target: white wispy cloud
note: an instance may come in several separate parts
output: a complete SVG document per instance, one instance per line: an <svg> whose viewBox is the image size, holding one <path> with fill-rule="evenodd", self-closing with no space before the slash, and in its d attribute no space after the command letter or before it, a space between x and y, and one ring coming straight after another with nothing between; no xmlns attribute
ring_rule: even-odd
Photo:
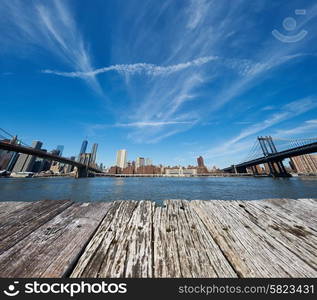
<svg viewBox="0 0 317 300"><path fill-rule="evenodd" d="M121 74L126 75L142 74L150 76L168 75L177 72L184 70L188 68L201 66L211 61L219 59L215 56L209 56L207 57L202 57L183 63L173 65L165 66L160 66L152 64L143 63L127 64L121 64L100 68L86 72L63 72L52 70L42 70L43 73L49 74L53 74L68 77L73 77L84 78L98 75L104 73L108 72L115 71Z"/></svg>
<svg viewBox="0 0 317 300"><path fill-rule="evenodd" d="M34 53L39 48L43 49L52 54L62 62L69 68L78 72L89 72L93 70L92 58L87 46L69 7L68 8L66 1L51 0L53 1L23 1L11 0L0 3L2 7L0 14L2 18L2 22L6 25L6 34L0 36L0 40L4 48L10 49L17 44L20 46L14 51L25 48L29 49L33 47ZM101 91L100 85L94 75L92 75L83 79L95 90L100 93Z"/></svg>
<svg viewBox="0 0 317 300"><path fill-rule="evenodd" d="M142 101L136 102L128 116L132 121L163 120L175 119L186 111L196 116L198 120L204 121L226 105L252 88L260 84L269 76L273 76L274 72L283 66L312 54L302 52L301 45L294 45L290 47L281 47L278 41L274 41L272 36L268 35L269 41L259 41L264 46L245 58L241 55L229 57L232 52L228 51L228 40L234 41L235 48L243 48L247 42L245 36L241 37L236 34L238 28L243 28L246 33L255 32L254 28L246 28L247 24L244 21L250 13L254 13L245 1L238 0L228 6L224 2L210 1L193 1L189 2L184 15L178 14L169 24L169 28L173 28L172 35L167 40L172 44L168 45L169 52L163 65L174 66L174 61L192 62L192 57L213 57L212 64L202 64L197 68L184 68L179 72L175 72L172 79L166 80L160 76L151 81L151 85L142 96ZM150 128L141 131L136 127L130 135L134 140L147 141L152 137L169 135L169 129L163 127L157 130ZM145 31L139 30L137 34L141 36L137 44L130 42L129 49L140 50L140 46L144 45L151 39L149 26ZM209 97L205 94L200 94L199 89L204 83L209 85ZM214 80L223 79L226 83L223 88L212 84ZM191 129L192 125L188 125L185 129L180 126L179 131L175 130L174 134ZM133 84L129 88L133 94L135 90ZM248 39L254 43L254 37L249 35ZM138 25L142 24L142 20L138 20ZM165 39L161 37L160 41L164 43ZM198 102L194 105L189 105L194 101ZM156 49L151 49L155 53ZM198 121L193 125L199 124ZM146 16L146 12L142 13Z"/></svg>
<svg viewBox="0 0 317 300"><path fill-rule="evenodd" d="M217 96L212 99L211 104L211 112L219 109L229 102L240 96L249 90L253 87L261 83L266 77L266 75L271 74L276 69L298 58L309 56L316 56L315 54L305 53L299 53L292 55L283 55L283 53L290 50L286 50L277 52L274 50L270 50L268 55L267 55L260 61L256 62L249 60L243 60L241 65L238 60L231 64L232 69L238 69L238 71L242 76L233 81L228 89L221 91Z"/></svg>
<svg viewBox="0 0 317 300"><path fill-rule="evenodd" d="M274 110L276 107L273 105L268 105L264 107L263 106L262 111L267 111Z"/></svg>
<svg viewBox="0 0 317 300"><path fill-rule="evenodd" d="M316 132L315 134L317 127L317 119L312 119L314 120L308 120L306 121L302 124L293 128L289 129L280 129L278 130L273 134L279 137L285 137L296 136L300 134L303 134L312 133L313 136L311 137L316 137Z"/></svg>
<svg viewBox="0 0 317 300"><path fill-rule="evenodd" d="M190 3L187 9L187 10L188 17L187 28L191 29L191 30L196 28L206 17L208 13L208 10L212 2L213 1L205 0L190 0Z"/></svg>
<svg viewBox="0 0 317 300"><path fill-rule="evenodd" d="M118 127L136 127L140 128L147 127L158 127L170 125L179 125L192 124L195 122L193 121L148 121L146 122L141 122L123 123L118 123L113 126Z"/></svg>

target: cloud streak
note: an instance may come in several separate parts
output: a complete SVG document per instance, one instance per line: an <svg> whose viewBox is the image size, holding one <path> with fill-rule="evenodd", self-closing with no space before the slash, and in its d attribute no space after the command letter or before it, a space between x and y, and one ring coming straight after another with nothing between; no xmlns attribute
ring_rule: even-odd
<svg viewBox="0 0 317 300"><path fill-rule="evenodd" d="M78 78L82 78L93 77L100 74L115 71L121 74L126 75L143 74L149 76L154 76L167 75L182 71L188 68L197 67L201 66L211 61L217 60L219 57L209 56L207 57L201 57L188 62L173 65L165 66L160 66L152 64L143 63L129 64L120 64L96 69L92 71L84 72L63 72L51 70L42 70L42 73L59 75L60 76Z"/></svg>
<svg viewBox="0 0 317 300"><path fill-rule="evenodd" d="M273 134L279 137L283 137L296 136L300 134L304 134L312 132L315 132L313 133L314 135L317 128L317 119L312 119L314 120L309 120L305 121L302 125L295 127L291 129L282 129L278 130Z"/></svg>
<svg viewBox="0 0 317 300"><path fill-rule="evenodd" d="M33 49L32 53L38 48L43 49L52 54L71 69L80 72L89 72L93 70L92 58L85 41L77 25L69 7L67 6L65 1L59 1L55 0L49 1L33 1L21 1L11 0L2 2L2 8L0 12L7 29L5 34L0 39L4 48L11 49L10 44L19 44L19 49L26 47ZM97 92L101 93L100 85L94 75L84 78L85 82Z"/></svg>
<svg viewBox="0 0 317 300"><path fill-rule="evenodd" d="M158 127L172 125L185 125L192 124L195 122L193 121L152 121L153 122L149 121L145 122L141 122L125 123L119 123L114 125L114 127L135 127L139 128L150 127Z"/></svg>

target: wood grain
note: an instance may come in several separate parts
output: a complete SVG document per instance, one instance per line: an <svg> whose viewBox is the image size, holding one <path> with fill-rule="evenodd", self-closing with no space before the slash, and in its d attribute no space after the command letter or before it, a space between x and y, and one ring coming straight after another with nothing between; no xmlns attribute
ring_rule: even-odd
<svg viewBox="0 0 317 300"><path fill-rule="evenodd" d="M152 201L126 201L82 203L73 203L69 201L9 202L0 203L0 277L69 277L80 278L95 277L171 278L184 277L188 278L205 277L317 277L317 201L313 199L269 199L257 201L227 201L215 200L207 201L165 200L163 206L157 206Z"/></svg>
<svg viewBox="0 0 317 300"><path fill-rule="evenodd" d="M76 203L66 209L60 214L32 232L28 237L16 244L0 256L0 277L61 277L65 276L76 261L87 243L90 239L111 205L110 203Z"/></svg>
<svg viewBox="0 0 317 300"><path fill-rule="evenodd" d="M217 243L240 277L313 277L317 275L316 270L305 262L297 255L272 235L272 232L268 232L262 227L258 225L257 216L247 212L235 201L192 201L191 205L205 223Z"/></svg>
<svg viewBox="0 0 317 300"><path fill-rule="evenodd" d="M53 218L60 213L66 208L73 204L71 203L73 202L65 200L57 201L44 200L44 201L31 202L31 203L25 206L18 202L18 209L14 210L9 213L4 217L0 219L0 254L7 250L26 237L35 230L45 223Z"/></svg>

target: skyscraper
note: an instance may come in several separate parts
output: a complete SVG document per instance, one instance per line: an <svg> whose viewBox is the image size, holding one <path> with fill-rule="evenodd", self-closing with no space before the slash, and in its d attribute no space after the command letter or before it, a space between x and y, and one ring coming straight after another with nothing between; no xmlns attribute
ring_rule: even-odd
<svg viewBox="0 0 317 300"><path fill-rule="evenodd" d="M145 159L142 157L137 157L136 160L136 168L137 168L141 167L145 165Z"/></svg>
<svg viewBox="0 0 317 300"><path fill-rule="evenodd" d="M317 161L316 156L307 154L303 155L297 156L291 158L290 160L290 164L296 172L301 173L317 173Z"/></svg>
<svg viewBox="0 0 317 300"><path fill-rule="evenodd" d="M85 153L87 149L88 141L86 140L85 139L82 143L80 153L78 154L82 154Z"/></svg>
<svg viewBox="0 0 317 300"><path fill-rule="evenodd" d="M197 159L197 161L198 167L202 168L205 167L204 162L204 160L202 156L199 156Z"/></svg>
<svg viewBox="0 0 317 300"><path fill-rule="evenodd" d="M87 140L84 140L82 143L79 155L78 154L77 161L79 162L81 159L82 154L86 153L88 142Z"/></svg>
<svg viewBox="0 0 317 300"><path fill-rule="evenodd" d="M62 155L64 149L64 146L62 145L57 145L57 148L55 149L59 150L59 156L63 156Z"/></svg>
<svg viewBox="0 0 317 300"><path fill-rule="evenodd" d="M18 158L19 154L15 152L4 150L0 150L0 170L4 169L5 170L11 171ZM9 140L7 139L1 140L1 142L11 144L18 144L18 141L16 136Z"/></svg>
<svg viewBox="0 0 317 300"><path fill-rule="evenodd" d="M204 163L204 160L202 156L199 156L197 159L198 169L197 167L197 172L200 174L207 173L208 171Z"/></svg>
<svg viewBox="0 0 317 300"><path fill-rule="evenodd" d="M37 156L34 156L26 154L20 154L20 155L13 169L13 172L31 172L33 168L36 157ZM33 141L32 144L32 148L40 150L43 142L37 141Z"/></svg>
<svg viewBox="0 0 317 300"><path fill-rule="evenodd" d="M96 157L98 146L98 144L96 143L94 143L92 149L92 153L91 162L94 163L96 162Z"/></svg>
<svg viewBox="0 0 317 300"><path fill-rule="evenodd" d="M123 169L124 168L126 167L127 157L127 150L123 149L119 150L117 152L116 162L116 166L117 166Z"/></svg>

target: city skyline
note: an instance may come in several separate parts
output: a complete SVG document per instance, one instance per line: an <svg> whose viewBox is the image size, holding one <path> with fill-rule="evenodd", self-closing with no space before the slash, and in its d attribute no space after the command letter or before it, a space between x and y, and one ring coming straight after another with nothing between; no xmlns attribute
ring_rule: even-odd
<svg viewBox="0 0 317 300"><path fill-rule="evenodd" d="M207 166L226 167L241 160L258 135L264 134L279 137L314 137L317 128L316 67L316 27L317 6L314 1L301 1L265 3L261 1L237 1L229 6L227 1L168 1L164 4L157 1L142 2L134 1L94 1L94 5L81 1L34 1L30 4L20 1L3 0L0 9L0 14L2 18L0 40L1 81L0 104L4 112L1 126L30 144L35 140L43 141L45 149L55 149L56 145L64 145L63 156L77 156L81 144L84 139L98 143L97 161L108 166L114 165L114 153L119 149L128 149L130 157L149 157L164 165L194 165L197 157L202 156ZM271 33L275 30L290 37L305 30L307 36L291 43L281 41ZM285 19L297 21L297 28L286 27ZM297 9L304 9L306 14L296 15Z"/></svg>

